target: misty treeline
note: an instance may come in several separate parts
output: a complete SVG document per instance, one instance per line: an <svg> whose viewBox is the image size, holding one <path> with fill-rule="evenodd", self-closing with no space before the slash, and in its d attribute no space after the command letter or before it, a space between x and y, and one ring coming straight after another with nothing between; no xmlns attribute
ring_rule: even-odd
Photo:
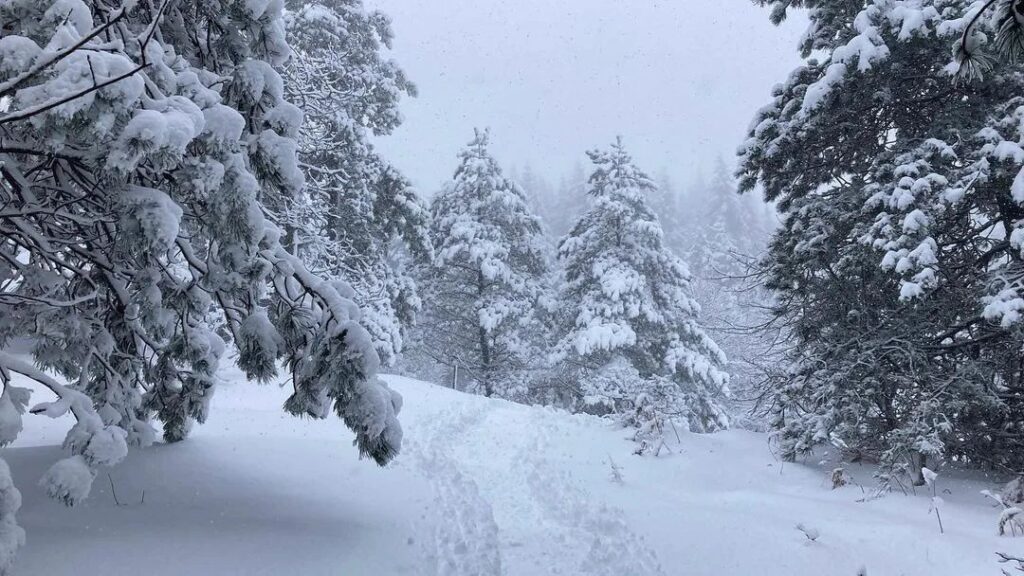
<svg viewBox="0 0 1024 576"><path fill-rule="evenodd" d="M388 55L390 20L355 0L0 0L0 423L0 444L11 444L22 430L24 415L73 418L63 457L40 479L50 495L72 506L86 497L99 470L123 460L129 448L182 439L207 417L221 362L231 360L254 382L286 382L285 412L314 419L337 415L352 431L361 453L383 466L401 451L400 398L376 376L381 367L401 366L483 394L614 416L635 428L640 452L660 452L667 425L712 432L751 413L765 415L781 453L792 459L824 443L882 464L883 480L920 480L921 467L942 460L1019 472L1023 453L1022 346L1024 103L1021 96L1024 9L1018 2L759 0L779 22L790 8L807 9L812 24L800 49L806 61L778 86L755 119L738 155L738 189L776 201L783 224L764 245L772 220L755 200L732 193L732 179L718 166L701 185L653 179L632 161L627 140L596 144L585 165L551 187L525 173L507 175L488 151L488 133L479 131L453 162L453 178L427 202L371 143L401 124L400 101L417 89ZM21 500L5 464L0 466L0 571L9 565L24 536L14 519ZM50 392L40 403L11 379L16 373Z"/></svg>

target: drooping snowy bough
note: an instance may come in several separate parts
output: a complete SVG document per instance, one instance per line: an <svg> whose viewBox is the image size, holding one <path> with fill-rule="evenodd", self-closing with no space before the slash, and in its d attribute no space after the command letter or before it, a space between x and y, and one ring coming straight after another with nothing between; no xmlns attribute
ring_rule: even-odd
<svg viewBox="0 0 1024 576"><path fill-rule="evenodd" d="M238 364L250 378L264 382L275 376L278 360L290 369L294 392L285 407L290 413L324 417L333 409L355 433L361 453L384 465L399 451L402 433L396 417L401 399L374 376L379 360L348 285L316 277L283 246L279 214L305 185L296 155L302 111L285 100L279 68L289 56L281 0L242 3L223 0L145 0L118 2L98 0L0 0L0 347L20 338L33 342L32 361L1 352L0 430L5 445L15 439L28 399L25 391L10 385L12 372L29 377L52 391L57 399L30 409L54 417L71 412L77 420L64 443L72 456L56 464L44 478L49 493L72 505L86 495L97 466L115 464L130 446L153 442L152 416L160 420L167 441L184 439L192 423L205 420L226 339L238 349ZM0 511L0 523L6 523L18 506L5 504ZM59 373L66 385L47 374Z"/></svg>

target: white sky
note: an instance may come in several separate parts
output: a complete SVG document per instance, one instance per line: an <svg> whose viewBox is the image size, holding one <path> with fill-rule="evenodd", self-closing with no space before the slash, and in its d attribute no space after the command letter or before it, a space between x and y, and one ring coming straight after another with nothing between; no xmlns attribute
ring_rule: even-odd
<svg viewBox="0 0 1024 576"><path fill-rule="evenodd" d="M457 152L472 136L473 127L491 127L493 151L506 168L530 165L554 183L561 174L568 173L587 149L608 144L619 133L644 169L653 174L663 170L683 181L696 169L709 167L718 154L730 162L754 112L766 103L773 85L782 81L799 61L796 46L807 22L798 14L779 29L769 24L767 11L746 0L367 0L368 5L391 15L396 36L393 55L420 89L420 97L403 99L404 125L391 136L378 140L379 149L428 195L453 173Z"/></svg>

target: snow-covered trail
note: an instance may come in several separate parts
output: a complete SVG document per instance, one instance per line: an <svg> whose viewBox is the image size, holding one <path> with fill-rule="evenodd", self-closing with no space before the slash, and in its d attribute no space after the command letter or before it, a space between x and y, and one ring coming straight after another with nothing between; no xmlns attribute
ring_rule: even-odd
<svg viewBox="0 0 1024 576"><path fill-rule="evenodd" d="M977 492L994 484L940 472L945 534L939 532L926 495L892 495L865 503L857 485L832 491L826 480L830 465L782 465L772 457L764 435L735 431L712 435L683 435L671 454L658 458L632 456L627 434L598 419L470 396L423 382L390 376L386 379L406 398L401 418L406 436L402 456L385 470L358 459L349 434L338 420L314 421L291 418L279 410L287 391L243 383L240 374L225 370L225 383L214 398L210 420L185 442L134 451L124 463L97 478L90 498L72 510L46 498L37 480L61 454L59 445L70 422L27 416L25 432L16 445L3 449L25 501L17 517L28 533L28 542L17 558L14 575L145 575L460 576L578 575L625 576L855 576L862 567L871 576L997 576L996 550L1024 556L1024 538L996 537L997 511ZM871 485L871 469L848 466L848 471L863 484ZM799 522L816 529L821 537L811 543L794 527ZM610 479L612 458L625 479L620 485ZM111 480L123 505L113 502Z"/></svg>
<svg viewBox="0 0 1024 576"><path fill-rule="evenodd" d="M626 523L623 513L591 495L575 479L547 456L563 426L573 426L573 418L554 411L533 409L498 401L481 402L477 398L453 396L441 411L418 414L407 423L407 434L414 439L407 444L408 452L419 462L424 473L433 479L439 512L438 522L433 528L435 546L428 573L443 576L506 576L556 574L653 576L663 574L653 553ZM404 384L392 376L393 384Z"/></svg>
<svg viewBox="0 0 1024 576"><path fill-rule="evenodd" d="M487 519L474 527L463 526L458 533L467 534L486 526L486 537L472 540L490 546L487 564L432 563L422 574L540 575L561 574L720 576L759 574L786 576L856 576L862 569L872 576L993 576L1001 572L994 552L1024 553L1024 539L1000 538L994 534L998 513L978 491L994 485L947 471L940 475L945 533L940 535L926 494L894 494L863 502L865 493L857 484L831 491L827 478L833 463L783 464L774 458L764 435L741 431L709 435L684 434L679 442L670 442L673 453L659 458L633 456L626 432L595 418L474 397L398 377L388 377L397 389L420 403L403 416L412 452L418 452L417 438L423 438L467 488L438 509L455 509L465 504L472 512L458 517ZM872 469L848 464L846 472L870 491ZM470 558L459 545L432 548L435 558ZM810 543L795 525L808 525L822 534ZM622 470L624 483L611 482L611 458ZM456 530L442 523L439 534Z"/></svg>
<svg viewBox="0 0 1024 576"><path fill-rule="evenodd" d="M497 526L490 503L481 495L478 481L467 473L451 451L451 441L464 436L482 415L480 408L460 410L449 408L417 420L422 426L412 429L413 437L404 442L404 454L416 462L423 475L429 479L434 493L435 509L430 521L424 522L420 529L424 559L419 572L424 575L443 574L454 576L497 575L503 573Z"/></svg>

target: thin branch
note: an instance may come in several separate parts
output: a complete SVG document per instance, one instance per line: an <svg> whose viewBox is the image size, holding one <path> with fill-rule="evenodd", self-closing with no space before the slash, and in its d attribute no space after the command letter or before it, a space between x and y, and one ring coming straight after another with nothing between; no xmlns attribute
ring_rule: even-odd
<svg viewBox="0 0 1024 576"><path fill-rule="evenodd" d="M973 17L965 28L961 38L961 51L965 54L970 54L967 45L967 39L971 32L973 27L977 24L983 14L989 10L998 0L989 0Z"/></svg>

